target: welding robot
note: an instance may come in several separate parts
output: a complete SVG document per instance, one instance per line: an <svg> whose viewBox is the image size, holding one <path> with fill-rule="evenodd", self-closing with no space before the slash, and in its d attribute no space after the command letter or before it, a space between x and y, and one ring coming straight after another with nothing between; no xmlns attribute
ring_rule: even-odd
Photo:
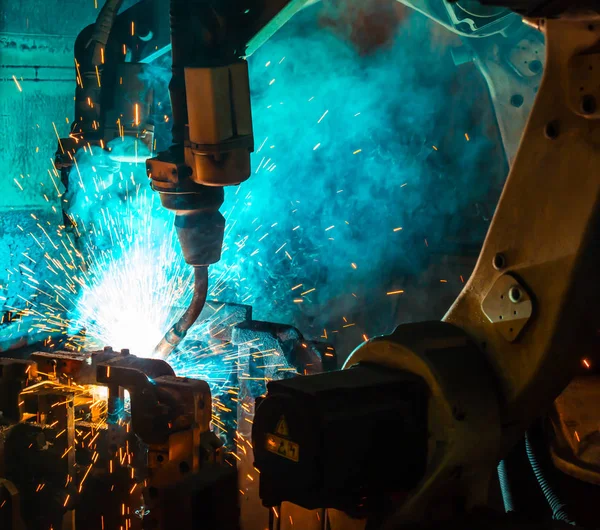
<svg viewBox="0 0 600 530"><path fill-rule="evenodd" d="M112 138L129 135L152 147L153 129L146 121L149 103L141 101L132 120L123 119L140 87L137 70L170 48L174 70L170 85L173 119L173 146L147 161L148 176L164 207L175 212L175 225L185 260L195 271L193 302L157 346L154 359L143 359L110 350L76 354L36 353L29 361L3 360L0 373L3 417L19 422L10 436L0 437L5 455L45 450L48 436L64 450L60 474L51 463L35 460L53 475L75 483L73 440L73 412L88 407L69 386L56 387L60 380L108 387L108 423L102 435L113 455L106 462L107 477L114 465L141 454L147 473L118 493L123 500L140 484L142 504L132 518L124 500L98 529L139 528L283 529L524 528L600 527L598 435L600 388L594 372L599 319L600 223L600 7L597 1L484 0L468 1L402 0L470 42L467 57L476 61L488 82L511 169L472 277L442 321L402 324L391 334L366 341L349 356L342 369L271 381L255 400L248 451L258 478L263 515L238 506L237 483L222 459L220 442L210 429L211 394L204 382L176 377L166 360L200 315L207 297L208 267L219 260L225 222L219 211L226 187L248 180L253 142L247 57L308 2L304 0L249 3L171 0L169 25L155 2L143 1L118 16L119 0L107 0L95 25L81 33L76 46L77 77L76 118L70 137L61 140L57 166L67 172L78 147L88 142L105 147ZM19 489L6 461L0 500L12 507L1 528L24 528ZM524 62L505 59L539 51L539 38L518 40L520 46L503 49L504 35L532 27L546 38L544 67L540 56ZM54 501L54 528L78 528L70 494ZM537 511L530 480L518 473L518 454L530 461L532 478L547 511ZM79 500L92 513L98 498L108 501L114 490L100 480L96 497ZM131 393L131 432L119 419L126 388ZM68 432L62 440L47 427L22 427L26 417ZM139 17L137 42L125 36L132 17ZM502 492L503 509L494 511L493 492L496 483ZM558 494L553 482L559 475L570 501ZM105 74L104 89L85 80ZM111 33L120 31L127 43L111 41ZM282 345L291 330L277 328ZM79 422L93 441L99 433ZM117 59L122 47L132 64ZM87 456L94 463L100 450ZM529 113L528 97L536 98Z"/></svg>

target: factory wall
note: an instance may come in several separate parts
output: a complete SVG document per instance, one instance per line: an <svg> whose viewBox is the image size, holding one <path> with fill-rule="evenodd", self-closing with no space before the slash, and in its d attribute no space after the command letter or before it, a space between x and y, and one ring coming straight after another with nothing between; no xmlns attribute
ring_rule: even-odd
<svg viewBox="0 0 600 530"><path fill-rule="evenodd" d="M56 130L61 136L67 134L69 129L67 121L72 119L75 76L73 57L73 43L80 30L94 21L99 6L92 0L52 0L48 1L30 0L11 1L0 0L0 129L2 133L2 145L0 149L0 166L3 170L0 198L0 321L0 351L17 342L28 330L27 321L8 323L12 311L25 309L28 300L35 302L35 286L40 287L51 275L43 262L43 254L52 246L49 240L41 240L38 236L41 224L51 238L61 220L59 194L48 174L57 144Z"/></svg>

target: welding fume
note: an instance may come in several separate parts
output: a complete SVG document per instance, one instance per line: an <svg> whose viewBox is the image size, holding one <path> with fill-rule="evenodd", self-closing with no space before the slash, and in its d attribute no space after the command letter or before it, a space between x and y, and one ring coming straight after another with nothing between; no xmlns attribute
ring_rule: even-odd
<svg viewBox="0 0 600 530"><path fill-rule="evenodd" d="M2 198L0 304L0 530L390 530L468 528L521 529L600 528L600 416L599 269L600 153L594 139L600 126L600 9L595 1L488 0L246 1L180 0L22 1L28 12L4 0L0 43L7 154L24 164ZM63 13L63 24L49 26L45 8Z"/></svg>

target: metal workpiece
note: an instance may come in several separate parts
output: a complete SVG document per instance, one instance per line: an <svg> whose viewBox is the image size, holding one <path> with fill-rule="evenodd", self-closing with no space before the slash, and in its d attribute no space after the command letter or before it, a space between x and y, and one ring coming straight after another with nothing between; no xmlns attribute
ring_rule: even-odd
<svg viewBox="0 0 600 530"><path fill-rule="evenodd" d="M76 492L74 480L76 476L76 465L74 453L70 448L74 444L75 430L73 393L48 387L26 397L22 407L25 421L11 425L7 430L0 448L4 478L8 479L17 489L21 507L21 516L27 529L38 529L70 523L64 528L72 528L73 504L70 500ZM46 485L40 492L40 484ZM26 507L36 507L36 509L23 509Z"/></svg>
<svg viewBox="0 0 600 530"><path fill-rule="evenodd" d="M542 79L545 60L543 35L521 22L518 18L511 14L512 25L506 34L500 34L484 39L463 39L463 45L471 50L473 59L484 78L488 87L500 131L505 152L509 166L513 163L518 150L521 138Z"/></svg>
<svg viewBox="0 0 600 530"><path fill-rule="evenodd" d="M267 354L262 373L266 379L276 378L277 372L288 372L306 375L313 373L319 373L325 370L324 364L329 369L334 368L337 362L337 356L333 347L329 344L317 341L305 340L299 330L289 325L258 321L246 321L234 326L232 337L232 343L238 347L240 357L245 359L244 363L248 363L253 351L260 356L261 352Z"/></svg>
<svg viewBox="0 0 600 530"><path fill-rule="evenodd" d="M0 364L7 373L22 374L23 385L2 385L0 395L7 396L6 403L18 403L18 413L15 420L3 415L3 422L12 422L0 430L0 473L11 481L26 504L40 506L39 511L22 515L29 528L41 530L50 526L68 529L83 526L96 530L126 525L134 530L145 528L171 529L198 526L200 521L207 523L209 528L238 529L236 472L234 467L223 465L222 441L211 431L212 401L208 384L200 380L175 377L172 368L162 360L137 358L125 350L117 353L108 347L96 352L34 353L35 362L2 360ZM109 496L114 502L97 504L93 495ZM104 395L98 385L108 387ZM126 390L130 400L125 402Z"/></svg>
<svg viewBox="0 0 600 530"><path fill-rule="evenodd" d="M572 65L588 52L593 54L600 35L600 26L585 21L547 20L545 24L546 46L546 64L543 79L516 158L494 216L476 269L444 320L462 328L477 344L492 365L501 389L501 409L504 451L514 444L541 410L547 410L572 378L579 363L578 351L587 351L593 343L598 316L600 253L598 249L598 232L600 213L600 182L598 178L600 123L594 116L583 115L572 96L575 87L583 96L587 87L600 85L600 69L586 70L585 75ZM507 272L513 275L535 300L535 311L516 341L509 342L501 332L497 322L492 322L484 312L482 304L498 278ZM493 268L494 257L499 251L506 257L506 268L499 272ZM552 138L547 137L547 125L553 122L560 123L560 134Z"/></svg>
<svg viewBox="0 0 600 530"><path fill-rule="evenodd" d="M499 457L501 428L499 412L499 392L494 373L479 349L463 330L449 324L438 321L401 325L391 335L369 340L354 351L346 362L344 370L367 362L393 370L405 371L419 377L425 382L429 396L427 415L429 437L427 441L427 463L424 477L410 492L400 507L383 528L396 528L400 524L419 521L424 523L433 513L441 514L447 507L452 513L451 503L458 502L466 509L487 504L488 486Z"/></svg>
<svg viewBox="0 0 600 530"><path fill-rule="evenodd" d="M579 17L582 19L591 17L593 13L596 13L597 18L600 17L600 8L595 0L558 0L551 2L546 2L538 0L478 0L484 6L503 6L527 17L542 17L555 18L561 16L575 19Z"/></svg>
<svg viewBox="0 0 600 530"><path fill-rule="evenodd" d="M509 274L504 274L497 279L483 300L481 306L483 312L489 320L493 323L500 334L508 341L516 340L532 315L533 311L533 301L531 297L515 277Z"/></svg>
<svg viewBox="0 0 600 530"><path fill-rule="evenodd" d="M511 24L518 20L518 16L513 13L508 9L499 5L485 6L476 1L466 0L458 0L454 2L442 3L431 0L398 0L406 5L430 18L450 31L463 37L474 37L479 39L504 33Z"/></svg>
<svg viewBox="0 0 600 530"><path fill-rule="evenodd" d="M469 0L442 3L429 0L399 0L404 4L416 9L461 37L462 45L453 50L452 55L457 66L474 62L487 84L496 116L508 164L512 164L518 150L520 139L540 84L544 66L544 38L539 32L522 23L521 17L500 5L488 6Z"/></svg>
<svg viewBox="0 0 600 530"><path fill-rule="evenodd" d="M224 302L214 300L206 303L200 315L199 320L203 322L207 322L208 328L208 332L211 338L224 342L232 342L234 330L237 325L248 322L252 320L252 307L247 305Z"/></svg>
<svg viewBox="0 0 600 530"><path fill-rule="evenodd" d="M166 375L151 378L138 369L120 365L114 361L97 365L97 382L107 386L119 386L130 392L132 425L133 429L145 443L152 444L166 443L171 433L181 429L197 428L203 431L209 431L211 400L210 392L207 382Z"/></svg>
<svg viewBox="0 0 600 530"><path fill-rule="evenodd" d="M99 384L97 377L97 366L101 363L107 363L112 362L119 366L131 368L141 371L149 377L153 378L165 375L175 375L170 365L163 360L137 357L129 354L128 350L115 351L108 345L103 350L75 352L66 351L50 352L36 352L31 355L31 360L37 364L37 369L49 378L65 384L72 382L82 385L94 385Z"/></svg>
<svg viewBox="0 0 600 530"><path fill-rule="evenodd" d="M35 380L37 376L37 366L35 362L31 360L27 360L0 358L0 409L3 418L9 421L18 422L21 418L19 403L20 399L19 396L28 384L30 380Z"/></svg>

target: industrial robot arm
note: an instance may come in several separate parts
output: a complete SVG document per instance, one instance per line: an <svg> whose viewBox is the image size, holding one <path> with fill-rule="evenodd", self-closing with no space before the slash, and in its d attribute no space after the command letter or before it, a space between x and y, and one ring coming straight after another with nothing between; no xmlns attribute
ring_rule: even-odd
<svg viewBox="0 0 600 530"><path fill-rule="evenodd" d="M600 20L594 2L504 2L530 15L542 18L533 22L547 35L546 66L538 96L473 276L442 322L401 325L392 335L368 341L353 353L343 371L271 383L257 410L253 432L256 466L261 472L261 497L270 508L286 500L308 507L333 507L357 515L367 508L367 518L375 513L383 528L394 528L403 523L427 521L433 512L454 513L486 503L488 481L497 463L533 421L553 401L569 381L598 319L598 292L600 204L599 153ZM247 180L252 139L248 75L244 59L306 2L213 6L210 2L171 0L171 23L174 76L172 87L175 146L147 162L149 175L165 206L176 212L176 224L186 262L200 269L203 280L207 266L219 259L223 222L219 212L223 187ZM382 447L378 434L390 429L390 415L396 420L390 443L400 440L407 451L393 456L394 464L373 471L373 457ZM410 2L446 27L451 16L442 3ZM175 327L180 335L196 314L203 296L196 296L183 326ZM344 475L348 466L342 455L361 463L360 473ZM166 355L177 340L169 338L161 354ZM278 424L287 417L285 429Z"/></svg>
<svg viewBox="0 0 600 530"><path fill-rule="evenodd" d="M253 142L248 73L245 60L297 12L313 0L276 1L265 4L214 6L209 1L144 0L117 16L120 0L108 0L94 25L82 32L76 45L77 86L74 124L70 136L61 140L56 159L66 185L76 148L90 142L104 148L115 138L129 136L147 151L154 147L154 126L151 120L151 92L143 89L141 75L152 61L171 50L173 71L170 86L173 146L147 161L148 175L165 208L175 212L175 226L186 262L195 268L195 276L208 277L207 267L220 259L225 221L218 211L223 201L223 186L238 184L249 177ZM511 162L542 71L522 68L524 43L531 43L533 30L522 25L519 17L504 9L484 8L475 3L465 1L454 4L435 2L407 3L465 38L465 50L457 54L457 62L475 60L489 85L508 158ZM167 333L153 353L165 359L183 338L200 313L205 294L194 293L193 305ZM533 42L529 55L539 51ZM207 289L206 281L193 284ZM169 24L166 15L169 6L171 14ZM138 102L140 91L146 95Z"/></svg>
<svg viewBox="0 0 600 530"><path fill-rule="evenodd" d="M169 86L173 111L173 147L147 162L148 173L165 207L176 212L176 225L186 262L195 267L204 267L219 259L224 223L217 211L222 201L218 188L238 184L250 176L250 153L253 147L248 71L245 60L296 12L309 4L306 0L268 3L264 5L232 5L227 8L204 1L171 0L171 49L173 60L173 76ZM521 33L532 30L523 26L519 17L504 9L484 8L473 2L450 4L438 2L406 2L454 32L481 42L481 37L496 37L493 43L473 48L471 54L475 57L488 82L496 108L508 158L512 161L518 140L530 107L541 69L529 70L524 76L514 54L514 48L523 49ZM176 326L169 331L155 352L164 359L183 337Z"/></svg>
<svg viewBox="0 0 600 530"><path fill-rule="evenodd" d="M598 322L600 251L599 246L600 180L595 169L600 161L598 148L600 80L598 71L600 32L600 14L589 5L562 3L565 13L538 11L539 16L558 15L533 21L547 36L546 68L536 101L473 276L443 321L402 325L391 335L370 340L358 348L347 361L344 372L361 368L379 390L388 384L392 373L409 385L416 374L428 388L421 396L428 400L427 414L419 413L417 407L399 407L390 414L405 426L399 434L390 424L390 417L378 427L369 426L397 443L405 443L403 436L421 422L427 425L426 464L417 484L409 481L422 454L413 450L394 453L393 460L404 459L404 484L396 471L377 470L371 478L360 476L361 484L377 501L383 499L381 484L388 484L388 494L405 494L381 527L392 529L409 522L424 522L447 510L445 517L455 517L458 511L486 505L490 478L497 464L540 414L548 409L573 376L581 358L591 349ZM350 420L347 413L337 416L330 410L334 397L367 405L372 389L349 390L340 376L322 375L320 382L299 378L294 384L274 383L256 411L254 438L256 461L261 474L262 495L269 506L286 499L304 506L318 506L321 494L334 508L365 506L369 501L352 502L353 485L348 485L345 499L327 497L330 491L293 489L288 479L279 478L277 468L285 465L273 457L268 445L280 417L294 418L288 421L289 438L302 440L311 449L310 431L323 441L315 460L331 455L335 441L331 425L346 419L356 433L363 433L368 421L357 411ZM297 469L295 478L306 481L305 472L317 483L326 484L335 465L329 462L321 467ZM331 528L344 528L348 521L337 514ZM378 450L376 441L366 442L365 454ZM393 396L387 405L399 404L395 395L383 390L381 395ZM377 414L382 403L371 404L372 417ZM331 399L320 392L328 387ZM387 367L387 372L377 372L376 367Z"/></svg>

